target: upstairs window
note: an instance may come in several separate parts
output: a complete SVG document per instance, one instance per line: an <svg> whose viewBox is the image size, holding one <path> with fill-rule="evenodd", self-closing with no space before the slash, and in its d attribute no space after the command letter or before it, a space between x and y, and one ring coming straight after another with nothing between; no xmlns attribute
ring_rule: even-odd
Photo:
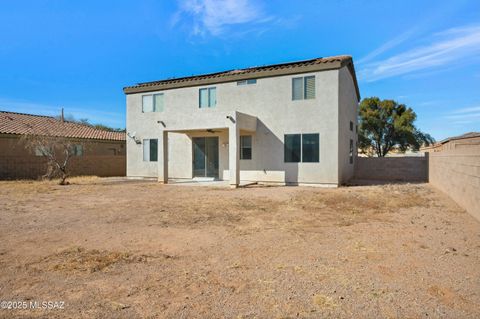
<svg viewBox="0 0 480 319"><path fill-rule="evenodd" d="M319 162L319 134L317 133L315 134L288 134L284 136L284 161L288 163L289 162L297 163L302 162L306 163Z"/></svg>
<svg viewBox="0 0 480 319"><path fill-rule="evenodd" d="M158 139L144 139L143 142L143 160L149 162L156 162L158 157Z"/></svg>
<svg viewBox="0 0 480 319"><path fill-rule="evenodd" d="M153 103L154 111L155 112L163 112L164 110L164 94L157 94L153 95L154 99L153 98L154 105Z"/></svg>
<svg viewBox="0 0 480 319"><path fill-rule="evenodd" d="M353 131L353 128L354 126L352 121L350 121L350 131Z"/></svg>
<svg viewBox="0 0 480 319"><path fill-rule="evenodd" d="M147 95L143 95L142 98L142 112L146 113L147 112L162 112L164 109L164 95L165 94L161 93L159 94Z"/></svg>
<svg viewBox="0 0 480 319"><path fill-rule="evenodd" d="M216 87L212 87L210 88L204 88L199 90L199 108L212 108L216 106Z"/></svg>
<svg viewBox="0 0 480 319"><path fill-rule="evenodd" d="M240 136L240 159L245 160L251 160L252 158L252 136Z"/></svg>
<svg viewBox="0 0 480 319"><path fill-rule="evenodd" d="M304 77L297 77L292 79L292 100L296 100L313 99L315 98L315 76L308 76Z"/></svg>
<svg viewBox="0 0 480 319"><path fill-rule="evenodd" d="M245 80L237 81L237 86L247 85L256 84L257 82L257 80L255 79L247 79L249 80Z"/></svg>

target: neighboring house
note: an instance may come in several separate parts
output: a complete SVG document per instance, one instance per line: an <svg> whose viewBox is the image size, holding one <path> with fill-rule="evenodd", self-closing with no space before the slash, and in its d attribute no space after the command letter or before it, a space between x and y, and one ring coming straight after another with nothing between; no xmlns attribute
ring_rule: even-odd
<svg viewBox="0 0 480 319"><path fill-rule="evenodd" d="M452 150L467 149L471 149L475 147L480 147L480 132L470 132L462 135L447 138L431 146L422 148L421 151L428 152L435 152Z"/></svg>
<svg viewBox="0 0 480 319"><path fill-rule="evenodd" d="M144 83L124 88L127 106L127 177L157 177L160 182L167 183L168 179L212 178L229 181L232 187L238 186L240 181L278 184L338 186L353 177L356 152L357 136L356 132L358 104L360 96L351 56L332 57L265 66Z"/></svg>
<svg viewBox="0 0 480 319"><path fill-rule="evenodd" d="M0 111L0 179L37 178L46 173L46 160L41 149L29 149L22 138L26 135L35 135L64 137L70 139L74 145L73 156L71 162L71 175L121 176L125 176L126 165L125 132L115 132L98 129L88 125L66 121L52 117Z"/></svg>

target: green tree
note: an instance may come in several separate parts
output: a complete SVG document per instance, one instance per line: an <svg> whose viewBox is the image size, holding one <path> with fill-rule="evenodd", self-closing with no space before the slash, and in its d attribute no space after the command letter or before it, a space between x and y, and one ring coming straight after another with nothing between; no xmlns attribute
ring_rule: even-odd
<svg viewBox="0 0 480 319"><path fill-rule="evenodd" d="M370 97L362 100L360 104L360 109L359 120L360 124L359 135L359 146L362 151L366 153L372 152L378 156L383 157L394 148L404 152L408 149L417 150L423 145L427 146L434 143L434 139L428 134L422 132L415 127L416 114L412 109L403 104L400 104L393 100L381 100L377 97Z"/></svg>

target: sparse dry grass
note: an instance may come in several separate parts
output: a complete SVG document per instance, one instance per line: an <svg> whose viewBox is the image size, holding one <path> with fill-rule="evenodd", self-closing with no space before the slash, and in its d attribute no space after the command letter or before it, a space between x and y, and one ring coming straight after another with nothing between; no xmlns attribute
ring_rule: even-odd
<svg viewBox="0 0 480 319"><path fill-rule="evenodd" d="M137 259L127 253L121 252L111 252L103 250L102 251L94 249L93 250L89 250L79 247L68 249L47 257L42 260L42 264L49 264L49 270L62 271L67 273L78 272L91 272L101 271L114 264L121 262L142 261L142 259Z"/></svg>
<svg viewBox="0 0 480 319"><path fill-rule="evenodd" d="M313 303L321 308L329 308L336 307L337 305L333 300L331 297L320 294L317 294L313 296Z"/></svg>
<svg viewBox="0 0 480 319"><path fill-rule="evenodd" d="M59 190L64 190L63 187L67 187L73 185L96 185L97 183L101 183L102 179L97 176L80 176L76 177L72 177L67 179L70 185L59 185L59 179L45 180L41 180L37 181L33 180L2 181L0 181L0 192L4 194L13 195L22 195L28 193L50 193Z"/></svg>
<svg viewBox="0 0 480 319"><path fill-rule="evenodd" d="M67 301L68 307L62 312L9 312L7 317L92 317L115 318L122 317L179 318L308 318L331 317L341 318L446 317L477 318L480 314L480 284L473 279L480 277L479 224L450 201L426 185L391 185L329 189L293 187L255 187L235 190L203 187L167 186L146 182L107 183L95 177L71 178L71 185L61 186L53 182L0 182L0 285L0 298L43 300L48 298Z"/></svg>

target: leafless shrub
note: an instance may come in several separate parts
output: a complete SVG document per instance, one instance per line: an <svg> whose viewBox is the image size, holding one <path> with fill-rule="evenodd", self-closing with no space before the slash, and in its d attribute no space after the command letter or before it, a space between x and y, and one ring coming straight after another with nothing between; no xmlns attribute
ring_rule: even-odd
<svg viewBox="0 0 480 319"><path fill-rule="evenodd" d="M69 175L69 169L70 159L78 153L83 152L84 146L81 142L73 140L70 138L60 136L56 136L56 132L52 132L47 128L29 127L29 134L27 134L22 137L22 141L26 148L38 156L43 156L47 162L47 171L41 178L50 180L57 177L61 178L60 179L59 185L66 185L70 184L66 180Z"/></svg>

